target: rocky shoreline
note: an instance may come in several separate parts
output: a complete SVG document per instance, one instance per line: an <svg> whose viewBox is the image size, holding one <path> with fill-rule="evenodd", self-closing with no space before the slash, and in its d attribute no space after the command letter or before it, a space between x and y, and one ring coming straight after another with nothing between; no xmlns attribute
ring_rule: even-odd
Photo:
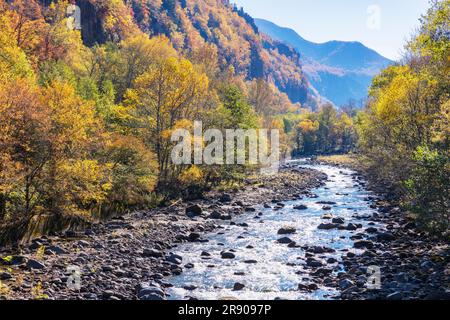
<svg viewBox="0 0 450 320"><path fill-rule="evenodd" d="M419 231L413 219L408 216L407 212L402 211L399 205L391 199L387 200L382 194L383 186L372 183L370 178L360 167L352 165L352 161L341 164L335 161L321 163L351 169L357 172L354 177L355 181L363 187L374 192L377 196L372 199L374 207L378 212L372 216L364 218L367 222L383 224L387 230L378 230L374 228L368 228L365 232L356 234L353 239L360 240L355 244L365 251L360 255L349 254L342 256L343 266L348 271L338 274L338 286L341 291L339 299L352 300L357 299L374 300L450 300L450 244L444 240L434 239ZM381 290L370 290L366 289L368 267L379 266L381 274Z"/></svg>
<svg viewBox="0 0 450 320"><path fill-rule="evenodd" d="M204 200L177 204L171 207L139 212L106 222L93 225L83 233L70 232L60 235L35 239L32 243L15 248L0 249L0 296L4 299L58 299L91 300L103 299L114 300L161 300L166 298L166 290L172 285L165 281L167 277L180 274L191 266L183 263L183 258L170 252L180 243L202 242L204 234L220 228L219 220L232 224L234 218L244 213L256 212L259 205L270 207L283 206L283 202L311 195L311 190L324 184L328 176L315 170L298 168L293 165L284 167L278 175L270 177L265 176L247 180L244 188L227 193L213 192L206 195ZM415 299L449 299L450 269L450 248L447 242L431 239L417 230L415 224L396 204L380 195L369 198L376 213L370 216L358 217L374 227L361 229L359 225L352 223L345 227L338 218L324 222L322 229L333 228L352 228L355 247L363 254L356 254L347 249L342 250L340 259L322 259L331 249L324 247L303 247L308 270L307 281L300 280L299 291L311 292L323 286L336 288L340 294L332 298L348 300L382 299L386 300ZM381 289L367 289L368 268L379 267L381 278ZM73 278L74 267L80 271L81 289L68 286ZM353 174L354 182L364 188L371 188L361 174ZM324 212L333 206L324 204Z"/></svg>
<svg viewBox="0 0 450 320"><path fill-rule="evenodd" d="M213 192L206 195L204 200L186 203L179 203L170 207L134 213L107 222L95 224L83 232L67 232L63 234L35 239L32 243L11 248L0 248L0 299L52 299L96 300L100 299L117 300L154 300L165 299L165 288L171 285L165 281L166 277L182 273L184 268L179 257L170 253L171 249L181 243L202 241L202 235L218 228L217 220L232 221L233 217L248 212L256 211L255 206L265 203L277 203L309 195L311 190L320 186L326 178L325 174L309 169L292 168L283 168L277 176L263 176L248 180L243 188L229 193ZM80 282L76 281L80 274Z"/></svg>

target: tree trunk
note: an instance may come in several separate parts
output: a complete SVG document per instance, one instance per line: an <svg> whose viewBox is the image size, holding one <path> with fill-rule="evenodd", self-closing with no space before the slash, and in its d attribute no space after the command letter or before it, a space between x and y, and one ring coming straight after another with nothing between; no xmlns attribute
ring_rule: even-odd
<svg viewBox="0 0 450 320"><path fill-rule="evenodd" d="M0 222L4 220L6 215L6 197L2 194L0 194Z"/></svg>

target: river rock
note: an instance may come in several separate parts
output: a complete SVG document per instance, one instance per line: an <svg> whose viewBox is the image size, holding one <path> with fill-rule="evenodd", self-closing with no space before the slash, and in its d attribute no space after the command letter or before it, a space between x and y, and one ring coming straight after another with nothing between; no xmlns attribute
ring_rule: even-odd
<svg viewBox="0 0 450 320"><path fill-rule="evenodd" d="M195 232L193 232L189 234L188 239L190 242L194 242L200 239L200 234Z"/></svg>
<svg viewBox="0 0 450 320"><path fill-rule="evenodd" d="M382 242L387 242L395 240L395 236L393 234L385 232L381 232L376 235L376 237L377 241Z"/></svg>
<svg viewBox="0 0 450 320"><path fill-rule="evenodd" d="M0 280L9 280L13 278L11 274L7 272L1 272L0 275Z"/></svg>
<svg viewBox="0 0 450 320"><path fill-rule="evenodd" d="M202 215L203 211L203 209L198 205L193 205L186 208L186 215L189 217L197 217Z"/></svg>
<svg viewBox="0 0 450 320"><path fill-rule="evenodd" d="M378 232L378 229L373 227L370 227L365 230L365 231L370 234L374 234Z"/></svg>
<svg viewBox="0 0 450 320"><path fill-rule="evenodd" d="M300 291L311 292L319 289L317 284L299 284L298 286L298 290Z"/></svg>
<svg viewBox="0 0 450 320"><path fill-rule="evenodd" d="M344 279L340 281L339 282L339 288L342 290L346 290L354 286L354 282L348 279Z"/></svg>
<svg viewBox="0 0 450 320"><path fill-rule="evenodd" d="M328 264L333 264L339 261L336 260L338 259L332 258L328 258L327 261Z"/></svg>
<svg viewBox="0 0 450 320"><path fill-rule="evenodd" d="M289 244L293 242L293 240L287 237L284 237L277 240L277 242L281 244Z"/></svg>
<svg viewBox="0 0 450 320"><path fill-rule="evenodd" d="M350 223L346 226L345 230L346 229L348 231L354 231L358 230L358 226L356 224Z"/></svg>
<svg viewBox="0 0 450 320"><path fill-rule="evenodd" d="M333 224L337 224L341 225L345 223L345 220L342 218L333 218L332 221Z"/></svg>
<svg viewBox="0 0 450 320"><path fill-rule="evenodd" d="M13 256L7 259L0 259L0 264L2 264L2 263L7 265L18 266L23 265L27 262L27 258L26 257L19 255L15 255L17 256Z"/></svg>
<svg viewBox="0 0 450 320"><path fill-rule="evenodd" d="M102 271L105 272L112 272L114 269L114 267L110 265L104 265L106 266L102 266Z"/></svg>
<svg viewBox="0 0 450 320"><path fill-rule="evenodd" d="M293 227L284 227L286 228L282 228L278 230L278 235L283 235L294 234L296 233L296 229Z"/></svg>
<svg viewBox="0 0 450 320"><path fill-rule="evenodd" d="M140 300L145 301L164 301L165 299L165 298L160 296L156 294L150 293L151 294L147 294L141 297Z"/></svg>
<svg viewBox="0 0 450 320"><path fill-rule="evenodd" d="M154 249L149 249L147 248L143 250L143 256L146 257L150 257L159 258L163 257L163 253L161 251Z"/></svg>
<svg viewBox="0 0 450 320"><path fill-rule="evenodd" d="M52 254L61 255L65 255L69 253L68 251L58 246L53 245L46 248L46 253L47 251L47 250Z"/></svg>
<svg viewBox="0 0 450 320"><path fill-rule="evenodd" d="M432 261L427 260L427 261L422 262L420 266L422 270L427 270L434 269L435 265Z"/></svg>
<svg viewBox="0 0 450 320"><path fill-rule="evenodd" d="M294 206L293 209L298 210L306 210L309 208L305 205L296 205L298 206Z"/></svg>
<svg viewBox="0 0 450 320"><path fill-rule="evenodd" d="M232 202L232 198L230 194L224 193L226 194L222 194L219 201L222 203L228 203Z"/></svg>
<svg viewBox="0 0 450 320"><path fill-rule="evenodd" d="M332 207L330 206L324 206L323 205L322 210L327 211L328 211L332 210Z"/></svg>
<svg viewBox="0 0 450 320"><path fill-rule="evenodd" d="M329 230L336 229L340 226L338 224L330 223L326 224L320 224L318 227L319 230Z"/></svg>
<svg viewBox="0 0 450 320"><path fill-rule="evenodd" d="M330 253L334 253L335 251L334 249L322 246L314 246L306 248L306 251L311 253L318 254Z"/></svg>
<svg viewBox="0 0 450 320"><path fill-rule="evenodd" d="M221 220L222 218L222 214L218 211L213 211L209 216L208 218L210 219L217 220Z"/></svg>
<svg viewBox="0 0 450 320"><path fill-rule="evenodd" d="M80 240L77 242L78 246L79 246L83 248L86 248L90 246L90 243L88 241L84 240Z"/></svg>
<svg viewBox="0 0 450 320"><path fill-rule="evenodd" d="M222 252L221 255L222 259L235 259L235 257L236 257L234 253L230 252Z"/></svg>
<svg viewBox="0 0 450 320"><path fill-rule="evenodd" d="M166 258L166 262L167 261L169 262L177 265L181 265L183 258L180 256L175 254L171 254Z"/></svg>
<svg viewBox="0 0 450 320"><path fill-rule="evenodd" d="M243 261L245 264L255 264L259 263L255 260L247 260Z"/></svg>
<svg viewBox="0 0 450 320"><path fill-rule="evenodd" d="M139 299L142 300L164 300L165 296L164 292L159 285L155 284L142 283L137 286L137 294Z"/></svg>
<svg viewBox="0 0 450 320"><path fill-rule="evenodd" d="M315 268L322 267L323 265L323 263L313 258L308 258L306 262L307 264L307 266Z"/></svg>
<svg viewBox="0 0 450 320"><path fill-rule="evenodd" d="M244 289L245 287L245 285L240 283L235 283L233 287L233 291L240 291Z"/></svg>
<svg viewBox="0 0 450 320"><path fill-rule="evenodd" d="M26 266L28 269L37 270L41 270L45 268L45 265L41 262L37 260L31 259L29 259L26 265Z"/></svg>
<svg viewBox="0 0 450 320"><path fill-rule="evenodd" d="M364 249L364 248L368 249L372 249L374 246L373 242L372 241L364 240L359 240L361 241L356 241L354 244L354 248L360 249Z"/></svg>
<svg viewBox="0 0 450 320"><path fill-rule="evenodd" d="M317 204L326 205L334 205L338 204L336 202L328 201L321 201L317 202Z"/></svg>
<svg viewBox="0 0 450 320"><path fill-rule="evenodd" d="M197 289L197 286L196 286L192 284L188 285L182 286L184 287L182 288L188 291L193 291Z"/></svg>

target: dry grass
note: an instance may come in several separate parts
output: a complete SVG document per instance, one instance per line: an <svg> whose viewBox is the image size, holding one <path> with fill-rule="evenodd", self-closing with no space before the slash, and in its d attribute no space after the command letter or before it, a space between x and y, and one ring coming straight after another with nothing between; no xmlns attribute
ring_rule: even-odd
<svg viewBox="0 0 450 320"><path fill-rule="evenodd" d="M354 169L360 169L361 167L361 159L359 156L350 154L348 155L340 155L326 156L322 156L318 157L318 160L327 164L348 167Z"/></svg>

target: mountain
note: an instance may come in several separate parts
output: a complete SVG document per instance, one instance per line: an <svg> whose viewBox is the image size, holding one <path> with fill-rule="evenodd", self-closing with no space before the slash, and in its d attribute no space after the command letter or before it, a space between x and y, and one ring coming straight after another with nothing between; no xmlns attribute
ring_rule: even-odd
<svg viewBox="0 0 450 320"><path fill-rule="evenodd" d="M81 8L81 31L84 43L90 46L108 41L118 41L125 34L127 29L138 27L150 36L163 35L170 39L175 48L190 58L208 45L217 51L220 63L219 67L223 70L230 70L248 80L263 78L269 82L274 83L279 90L287 95L292 102L304 104L314 103L306 76L303 72L299 55L296 50L279 41L275 41L260 33L252 17L226 0L118 0L114 1L100 0L78 0L74 2ZM47 6L55 0L39 0L43 5Z"/></svg>
<svg viewBox="0 0 450 320"><path fill-rule="evenodd" d="M375 51L358 42L331 41L324 43L315 43L304 39L293 30L288 28L281 27L269 21L260 19L255 19L255 23L260 31L275 39L293 47L301 54L301 58L303 65L303 69L308 76L311 84L318 92L321 96L326 98L338 106L345 104L350 100L359 100L365 98L372 79L379 71L393 62L382 56Z"/></svg>

